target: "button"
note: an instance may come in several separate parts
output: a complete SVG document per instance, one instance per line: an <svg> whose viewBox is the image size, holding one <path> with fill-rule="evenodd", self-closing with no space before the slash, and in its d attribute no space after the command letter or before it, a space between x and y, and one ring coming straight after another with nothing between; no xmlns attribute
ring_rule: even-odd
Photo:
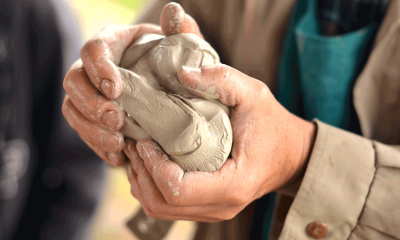
<svg viewBox="0 0 400 240"><path fill-rule="evenodd" d="M325 237L327 235L328 231L327 227L324 223L318 222L313 222L307 226L307 230L306 230L309 237L316 239L321 239Z"/></svg>

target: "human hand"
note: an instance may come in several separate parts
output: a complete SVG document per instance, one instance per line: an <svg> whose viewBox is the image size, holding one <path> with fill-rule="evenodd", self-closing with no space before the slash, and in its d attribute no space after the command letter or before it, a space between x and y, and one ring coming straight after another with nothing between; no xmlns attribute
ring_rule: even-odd
<svg viewBox="0 0 400 240"><path fill-rule="evenodd" d="M291 114L279 104L265 84L225 65L204 66L200 69L183 67L178 74L181 84L193 93L205 98L219 99L222 103L232 108L231 115L231 122L233 130L233 148L231 153L232 157L225 162L221 169L213 172L185 172L175 163L169 160L167 156L157 144L152 141L146 140L138 141L135 149L135 142L128 140L124 151L131 161L126 165L132 193L141 203L144 210L149 217L168 220L187 220L213 222L230 219L234 216L252 201L272 191L279 190L285 191L290 180L296 178L296 173L300 173L308 158L315 133L315 125Z"/></svg>
<svg viewBox="0 0 400 240"><path fill-rule="evenodd" d="M76 62L67 73L63 84L66 94L62 109L65 117L69 123L80 135L83 140L105 161L115 166L122 165L125 157L121 151L124 146L124 138L120 130L124 123L124 116L121 111L111 100L118 98L122 90L122 82L120 74L117 67L120 63L123 53L137 38L144 34L153 33L169 35L175 33L193 33L201 37L202 36L196 23L177 3L171 3L166 5L161 15L160 22L161 27L150 24L140 24L132 26L128 26L110 25L89 40L84 46L81 51L81 59Z"/></svg>

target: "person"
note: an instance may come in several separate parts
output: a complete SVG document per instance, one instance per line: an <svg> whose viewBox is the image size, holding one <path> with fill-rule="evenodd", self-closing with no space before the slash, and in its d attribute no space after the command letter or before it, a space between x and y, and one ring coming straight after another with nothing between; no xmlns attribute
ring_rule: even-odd
<svg viewBox="0 0 400 240"><path fill-rule="evenodd" d="M86 43L81 51L81 59L74 64L64 79L64 87L67 93L63 106L64 116L91 148L108 163L119 166L125 162L132 193L140 202L146 214L152 218L168 220L187 220L210 223L200 223L195 239L250 239L254 225L261 225L251 217L259 213L253 203L274 191L278 193L272 229L263 239L312 239L400 239L400 211L399 207L400 159L399 149L400 137L399 91L400 37L400 1L391 1L387 14L379 28L366 63L355 83L349 83L345 91L336 92L337 82L328 79L318 82L312 81L319 67L311 66L310 80L301 75L301 82L282 82L284 74L300 78L303 62L295 61L304 57L303 50L309 52L316 38L309 38L306 31L285 31L293 27L293 19L308 27L306 19L298 20L299 11L309 17L313 14L310 0L302 7L303 0L275 1L230 0L208 1L180 0L178 4L163 0L158 0L153 3L134 26L109 26ZM111 101L120 95L122 84L117 68L124 50L136 39L144 33L192 33L204 38L217 50L223 63L198 69L184 67L177 74L180 83L202 98L202 93L214 88L213 97L232 108L231 121L234 130L231 156L220 170L212 172L183 172L177 164L164 158L163 150L150 140L132 141L124 138L118 130L123 126L123 115ZM346 116L336 121L346 127L340 129L317 120L309 121L310 108L326 114L340 110L335 116ZM291 104L302 107L303 119L290 112L273 95L283 89L288 90ZM325 96L351 105L344 113L345 105L317 105L325 102ZM298 49L283 46L294 33ZM329 44L340 43L344 38L321 39ZM364 29L350 36L364 35ZM160 26L142 23L156 23L160 17ZM290 56L283 59L281 65L279 56ZM341 72L342 64L333 74ZM337 50L347 45L338 45ZM318 89L307 88L308 84ZM358 65L351 63L353 69Z"/></svg>
<svg viewBox="0 0 400 240"><path fill-rule="evenodd" d="M65 1L35 0L2 0L0 4L0 217L0 240L17 239L89 239L91 224L102 194L105 182L106 166L80 139L76 132L71 129L63 117L60 108L64 94L62 87L62 79L71 64L78 56L82 41L78 25Z"/></svg>

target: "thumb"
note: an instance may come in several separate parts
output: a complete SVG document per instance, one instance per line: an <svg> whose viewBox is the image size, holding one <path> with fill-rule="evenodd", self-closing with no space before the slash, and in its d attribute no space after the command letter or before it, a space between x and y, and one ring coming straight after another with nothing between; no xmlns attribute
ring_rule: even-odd
<svg viewBox="0 0 400 240"><path fill-rule="evenodd" d="M161 14L160 21L160 25L164 34L169 35L177 33L192 33L198 36L203 39L204 39L196 22L192 17L185 13L184 9L182 8L180 4L172 2L165 5L165 6Z"/></svg>
<svg viewBox="0 0 400 240"><path fill-rule="evenodd" d="M227 106L232 106L245 105L252 102L251 100L262 94L270 92L267 86L262 82L248 76L235 69L223 64L218 64L214 65L206 66L199 68L194 68L183 66L181 70L178 73L178 79L183 86L193 93L205 99L218 99Z"/></svg>

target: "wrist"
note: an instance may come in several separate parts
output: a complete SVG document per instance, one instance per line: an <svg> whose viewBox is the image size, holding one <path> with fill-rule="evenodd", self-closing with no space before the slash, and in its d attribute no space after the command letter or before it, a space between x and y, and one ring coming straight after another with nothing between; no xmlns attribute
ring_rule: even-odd
<svg viewBox="0 0 400 240"><path fill-rule="evenodd" d="M304 123L304 127L302 128L303 132L303 146L302 153L300 161L301 166L307 166L313 147L316 135L317 127L317 125L313 122L302 120Z"/></svg>
<svg viewBox="0 0 400 240"><path fill-rule="evenodd" d="M283 186L277 190L277 192L294 197L299 189L307 167L308 163L313 147L315 139L317 129L317 125L315 123L304 120L300 118L296 117L298 121L299 125L295 124L301 129L302 135L302 143L300 148L301 153L296 163L296 171L287 183Z"/></svg>

